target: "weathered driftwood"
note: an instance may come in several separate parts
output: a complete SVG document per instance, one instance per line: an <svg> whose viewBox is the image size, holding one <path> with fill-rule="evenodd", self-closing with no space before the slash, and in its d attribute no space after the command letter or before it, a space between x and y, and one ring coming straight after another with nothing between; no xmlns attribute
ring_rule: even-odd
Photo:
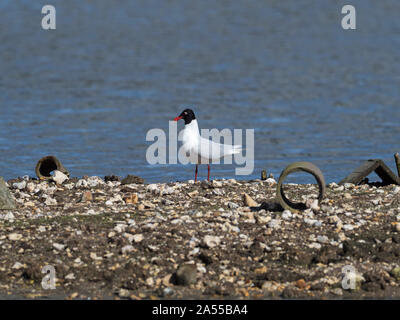
<svg viewBox="0 0 400 320"><path fill-rule="evenodd" d="M398 176L400 177L400 157L399 153L395 153L394 156L397 169Z"/></svg>
<svg viewBox="0 0 400 320"><path fill-rule="evenodd" d="M400 178L393 173L386 165L382 160L378 159L372 159L365 161L356 169L349 175L338 183L341 184L348 183L352 183L356 185L360 184L370 173L375 172L382 180L382 185L396 184L400 184Z"/></svg>

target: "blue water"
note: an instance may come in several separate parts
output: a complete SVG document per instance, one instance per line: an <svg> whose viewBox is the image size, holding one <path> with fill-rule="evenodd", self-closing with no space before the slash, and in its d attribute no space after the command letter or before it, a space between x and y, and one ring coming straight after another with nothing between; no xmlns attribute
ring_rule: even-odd
<svg viewBox="0 0 400 320"><path fill-rule="evenodd" d="M168 129L168 122L180 113L184 106L192 106L202 128L255 128L255 166L253 174L247 177L235 176L234 165L216 165L212 167L212 177L244 179L258 177L262 168L277 176L285 166L294 161L310 161L319 166L328 182L341 180L365 159L381 158L394 170L393 154L399 150L400 86L400 2L396 0L351 0L357 11L357 30L344 31L341 27L341 7L349 1L309 0L262 1L258 0L218 1L136 0L50 1L57 9L57 30L47 31L41 29L41 8L49 1L3 0L0 4L0 175L7 179L27 174L33 176L37 160L46 155L55 154L73 176L114 174L118 175L137 174L150 182L193 179L194 166L172 165L150 165L145 161L146 150L151 143L145 140L147 131L153 128ZM208 171L203 165L199 173L203 179Z"/></svg>

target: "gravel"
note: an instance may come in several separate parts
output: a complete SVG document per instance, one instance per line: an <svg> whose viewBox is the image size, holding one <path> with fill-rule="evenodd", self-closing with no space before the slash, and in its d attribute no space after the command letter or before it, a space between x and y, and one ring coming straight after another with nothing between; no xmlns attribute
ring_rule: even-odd
<svg viewBox="0 0 400 320"><path fill-rule="evenodd" d="M400 256L400 194L398 186L345 185L329 184L325 198L320 204L316 200L318 189L316 185L285 185L285 193L294 202L307 202L308 208L302 212L282 211L275 199L276 184L271 180L215 180L211 182L182 182L146 184L139 177L131 176L122 183L118 176L110 176L105 180L99 177L70 178L61 183L25 178L11 179L7 184L17 208L0 212L0 296L15 297L94 299L295 299L326 298L340 299L379 298L400 298L399 260ZM55 291L42 289L42 267L51 265L55 268L57 283ZM349 266L357 270L356 287L348 290L342 287L343 269Z"/></svg>

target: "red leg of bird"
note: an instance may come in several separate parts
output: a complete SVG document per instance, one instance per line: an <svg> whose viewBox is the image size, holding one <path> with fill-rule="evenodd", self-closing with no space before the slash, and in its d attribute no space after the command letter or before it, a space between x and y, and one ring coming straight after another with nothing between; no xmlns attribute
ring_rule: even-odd
<svg viewBox="0 0 400 320"><path fill-rule="evenodd" d="M210 181L210 166L208 163L208 181Z"/></svg>
<svg viewBox="0 0 400 320"><path fill-rule="evenodd" d="M197 181L198 167L197 163L196 165L195 174L195 183Z"/></svg>

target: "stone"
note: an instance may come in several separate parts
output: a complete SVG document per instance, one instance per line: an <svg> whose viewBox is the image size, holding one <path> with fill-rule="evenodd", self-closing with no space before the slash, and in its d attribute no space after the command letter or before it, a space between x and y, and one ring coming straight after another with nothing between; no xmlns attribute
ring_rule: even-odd
<svg viewBox="0 0 400 320"><path fill-rule="evenodd" d="M331 290L331 293L338 296L342 296L343 294L343 290L340 288L335 288Z"/></svg>
<svg viewBox="0 0 400 320"><path fill-rule="evenodd" d="M45 203L45 204L50 206L51 205L57 205L57 201L53 198L51 198L50 196L46 198Z"/></svg>
<svg viewBox="0 0 400 320"><path fill-rule="evenodd" d="M61 172L62 171L55 170L53 176L52 175L52 180L58 184L62 184L65 181L69 179L68 176Z"/></svg>
<svg viewBox="0 0 400 320"><path fill-rule="evenodd" d="M130 175L128 174L121 182L122 185L131 184L143 184L145 180L139 177L134 175Z"/></svg>
<svg viewBox="0 0 400 320"><path fill-rule="evenodd" d="M271 228L278 228L280 225L280 220L276 219L272 219L268 224L268 227Z"/></svg>
<svg viewBox="0 0 400 320"><path fill-rule="evenodd" d="M266 183L270 185L274 185L277 184L276 180L273 178L269 178L265 180L265 184Z"/></svg>
<svg viewBox="0 0 400 320"><path fill-rule="evenodd" d="M127 298L131 295L130 294L129 290L121 288L119 291L118 296L119 294L119 297L123 298Z"/></svg>
<svg viewBox="0 0 400 320"><path fill-rule="evenodd" d="M131 245L127 245L123 247L122 248L121 250L122 254L124 254L134 251L134 247Z"/></svg>
<svg viewBox="0 0 400 320"><path fill-rule="evenodd" d="M100 177L96 176L92 176L87 179L87 185L92 188L97 187L99 185L105 184L105 183Z"/></svg>
<svg viewBox="0 0 400 320"><path fill-rule="evenodd" d="M244 205L250 207L257 207L259 206L257 202L252 199L247 193L243 193L243 197Z"/></svg>
<svg viewBox="0 0 400 320"><path fill-rule="evenodd" d="M73 273L69 273L69 274L65 276L65 279L70 280L74 280L75 278L74 274Z"/></svg>
<svg viewBox="0 0 400 320"><path fill-rule="evenodd" d="M184 264L179 267L175 274L175 283L178 285L188 286L197 282L197 269L195 265L193 264Z"/></svg>
<svg viewBox="0 0 400 320"><path fill-rule="evenodd" d="M292 214L290 210L284 210L282 213L281 218L282 216L282 219L286 220L290 220L292 218Z"/></svg>
<svg viewBox="0 0 400 320"><path fill-rule="evenodd" d="M209 248L213 248L219 245L221 240L219 240L221 239L217 236L206 235L203 240L204 244Z"/></svg>
<svg viewBox="0 0 400 320"><path fill-rule="evenodd" d="M13 266L12 265L12 269L18 270L25 267L24 266L24 265L19 262L15 262Z"/></svg>
<svg viewBox="0 0 400 320"><path fill-rule="evenodd" d="M93 196L91 192L89 191L85 191L82 195L81 202L86 202L93 201Z"/></svg>
<svg viewBox="0 0 400 320"><path fill-rule="evenodd" d="M127 204L134 204L138 203L138 196L135 192L135 194L131 194L123 197L124 202Z"/></svg>
<svg viewBox="0 0 400 320"><path fill-rule="evenodd" d="M233 202L228 202L227 206L229 207L227 208L234 209L235 209L239 207L239 205Z"/></svg>
<svg viewBox="0 0 400 320"><path fill-rule="evenodd" d="M324 244L329 242L329 238L326 236L319 236L321 235L317 236L317 241Z"/></svg>
<svg viewBox="0 0 400 320"><path fill-rule="evenodd" d="M132 238L135 243L137 243L141 242L144 238L145 237L141 234L134 234Z"/></svg>
<svg viewBox="0 0 400 320"><path fill-rule="evenodd" d="M53 247L58 250L60 251L64 250L65 246L65 245L57 243L53 243Z"/></svg>
<svg viewBox="0 0 400 320"><path fill-rule="evenodd" d="M400 267L398 266L396 267L394 267L390 272L390 273L396 280L400 280Z"/></svg>
<svg viewBox="0 0 400 320"><path fill-rule="evenodd" d="M354 226L350 224L344 224L346 225L342 225L344 226L342 227L344 231L352 231L354 228Z"/></svg>
<svg viewBox="0 0 400 320"><path fill-rule="evenodd" d="M20 234L16 233L12 233L8 235L8 239L12 241L16 241L21 240L23 236Z"/></svg>
<svg viewBox="0 0 400 320"><path fill-rule="evenodd" d="M20 190L26 189L25 188L27 184L26 181L22 181L20 182L16 182L12 184L13 188Z"/></svg>

